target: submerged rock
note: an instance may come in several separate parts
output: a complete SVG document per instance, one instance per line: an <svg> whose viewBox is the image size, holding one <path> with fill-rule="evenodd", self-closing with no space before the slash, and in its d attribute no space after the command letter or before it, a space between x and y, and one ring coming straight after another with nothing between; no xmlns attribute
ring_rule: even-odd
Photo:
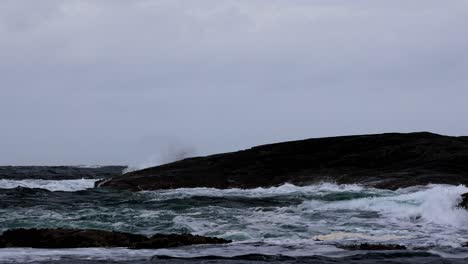
<svg viewBox="0 0 468 264"><path fill-rule="evenodd" d="M439 264L466 264L468 259L463 259L443 258L437 255L426 252L415 252L409 251L403 252L399 251L397 252L375 252L342 257L332 256L295 256L254 254L240 255L230 257L209 255L210 256L190 257L180 257L164 255L157 255L153 257L151 263L164 264L185 264L189 263L196 264L262 264L268 263L281 264L303 264L307 263L326 264L376 264L380 263L395 264L405 264L414 263L420 264L424 263Z"/></svg>
<svg viewBox="0 0 468 264"><path fill-rule="evenodd" d="M241 151L187 159L122 175L97 183L98 187L132 190L133 191L178 188L186 187L243 188L270 187L288 183L299 185L306 185L324 181L331 181L340 184L358 183L379 188L395 189L417 185L436 184L468 184L468 137L450 137L425 132L404 134L396 133L322 138L287 142L260 146Z"/></svg>
<svg viewBox="0 0 468 264"><path fill-rule="evenodd" d="M402 245L394 244L375 244L363 243L361 244L339 245L337 247L342 249L351 250L365 250L369 251L374 250L406 250L406 247Z"/></svg>
<svg viewBox="0 0 468 264"><path fill-rule="evenodd" d="M157 234L144 241L139 242L134 244L131 248L138 249L146 249L163 248L184 246L188 245L201 244L222 244L232 242L227 240L219 238L198 236L199 235L187 235L189 234L180 235L174 234L166 235Z"/></svg>
<svg viewBox="0 0 468 264"><path fill-rule="evenodd" d="M84 230L57 228L59 229L17 229L5 231L0 237L0 248L11 247L55 248L72 248L95 247L126 247L136 249L150 249L174 247L197 244L218 244L229 243L230 241L219 238L196 236L188 234L178 235L167 235L159 234L155 235L150 238L142 235L111 231L95 230L88 229Z"/></svg>
<svg viewBox="0 0 468 264"><path fill-rule="evenodd" d="M468 193L466 193L462 195L462 200L459 204L459 208L460 207L464 208L468 210Z"/></svg>

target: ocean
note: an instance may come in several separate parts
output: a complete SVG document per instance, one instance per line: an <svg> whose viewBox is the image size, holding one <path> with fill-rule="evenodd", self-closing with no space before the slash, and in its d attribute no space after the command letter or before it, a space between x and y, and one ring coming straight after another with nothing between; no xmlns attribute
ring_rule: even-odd
<svg viewBox="0 0 468 264"><path fill-rule="evenodd" d="M468 211L457 207L461 194L468 192L467 186L439 185L418 186L391 191L364 187L358 184L338 185L331 183L322 183L309 186L296 186L288 184L270 188L242 189L187 188L170 190L133 192L93 188L95 181L120 174L125 167L76 166L72 167L0 167L0 232L17 228L68 228L113 230L148 235L159 233L189 233L233 240L232 244L192 246L179 248L146 250L134 250L123 248L41 249L23 248L0 248L0 263L269 263L273 262L296 263L468 263L468 249L460 246L468 240ZM390 251L362 251L344 250L339 246L359 243L386 244L397 244L406 246L408 250Z"/></svg>

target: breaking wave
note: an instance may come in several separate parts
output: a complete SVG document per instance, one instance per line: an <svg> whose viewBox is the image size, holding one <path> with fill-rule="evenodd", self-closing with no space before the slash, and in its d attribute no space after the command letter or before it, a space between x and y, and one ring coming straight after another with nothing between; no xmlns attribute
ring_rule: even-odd
<svg viewBox="0 0 468 264"><path fill-rule="evenodd" d="M321 210L361 210L378 212L384 218L400 222L424 222L442 225L460 227L464 227L468 226L468 212L458 207L461 195L468 192L468 188L463 185L456 186L446 185L429 185L416 190L414 187L395 191L393 195L381 197L372 197L327 203L312 201L307 201L303 203L302 207L306 209L318 211Z"/></svg>
<svg viewBox="0 0 468 264"><path fill-rule="evenodd" d="M28 188L36 188L45 189L51 191L65 191L69 192L78 191L89 189L94 187L94 183L99 179L87 179L65 180L48 180L28 179L20 180L0 179L0 189L10 189L19 187Z"/></svg>
<svg viewBox="0 0 468 264"><path fill-rule="evenodd" d="M225 189L207 188L203 187L195 188L181 188L168 190L152 191L141 191L141 193L153 194L158 197L161 198L172 196L185 197L183 198L194 196L221 197L235 196L254 197L259 197L283 195L290 195L295 194L300 195L315 194L313 195L324 194L332 192L361 192L365 187L353 184L347 184L339 185L331 183L321 183L321 184L306 186L298 186L291 184L286 184L276 187L265 188L243 189L237 188ZM371 190L380 191L376 189L368 189Z"/></svg>
<svg viewBox="0 0 468 264"><path fill-rule="evenodd" d="M460 245L468 240L468 212L457 207L463 193L468 193L467 186L439 185L419 186L392 191L365 187L356 184L342 185L327 183L305 186L286 184L276 187L248 189L183 188L170 190L131 192L94 188L95 179L68 180L12 180L2 179L0 185L0 222L0 231L19 227L32 228L37 227L94 228L144 234L189 232L195 234L220 237L233 240L233 244L222 246L198 247L179 249L162 249L157 251L133 251L113 249L125 259L130 251L137 258L154 254L188 257L204 255L231 256L234 252L238 254L260 253L299 256L321 255L334 256L353 253L339 249L334 245L350 243L393 243L407 246L409 250L420 248L453 257L468 257L468 251ZM31 254L44 254L45 259L55 254L75 254L81 250L63 252L32 250ZM0 250L0 260L22 255L16 251ZM5 190L17 187L36 188L66 192L26 191L21 189ZM96 255L104 254L108 249L96 249ZM30 254L23 254L27 259Z"/></svg>

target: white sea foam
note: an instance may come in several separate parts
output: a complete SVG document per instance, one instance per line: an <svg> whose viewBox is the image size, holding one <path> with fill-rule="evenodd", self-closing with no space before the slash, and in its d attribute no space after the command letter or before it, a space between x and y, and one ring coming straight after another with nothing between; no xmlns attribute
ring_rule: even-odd
<svg viewBox="0 0 468 264"><path fill-rule="evenodd" d="M155 254L155 250L132 250L124 248L88 248L66 249L45 249L23 248L5 248L0 250L0 262L5 263L23 263L43 261L56 261L65 258L67 259L62 261L65 263L70 259L87 260L111 260L118 261L139 260L148 259Z"/></svg>
<svg viewBox="0 0 468 264"><path fill-rule="evenodd" d="M0 189L9 189L18 187L33 188L37 188L46 189L52 191L78 191L93 188L95 183L99 179L86 179L64 180L48 180L28 179L18 180L4 179L0 179Z"/></svg>
<svg viewBox="0 0 468 264"><path fill-rule="evenodd" d="M468 212L457 207L461 194L468 192L466 186L432 185L408 188L395 191L373 189L354 185L345 185L324 184L302 187L287 184L279 187L250 189L252 190L233 189L223 190L206 188L182 189L159 192L147 192L158 197L152 199L161 200L169 198L197 196L220 197L275 197L284 195L288 197L301 197L304 201L298 205L292 204L283 206L234 208L212 205L195 212L203 212L203 216L192 211L177 215L173 220L175 226L186 228L192 232L203 235L212 235L247 242L263 241L270 243L284 243L285 239L300 240L304 239L333 241L340 243L347 241L366 242L387 242L421 246L438 246L458 248L467 240L468 228ZM353 198L354 194L364 195L368 198ZM343 199L322 199L336 195Z"/></svg>
<svg viewBox="0 0 468 264"><path fill-rule="evenodd" d="M75 165L77 166L73 166L71 167L84 168L95 169L105 167L105 165Z"/></svg>
<svg viewBox="0 0 468 264"><path fill-rule="evenodd" d="M343 232L335 232L325 235L319 235L312 237L313 240L322 241L332 241L336 240L353 239L374 240L380 241L384 241L402 239L409 238L406 236L386 235L380 236L376 236L363 233Z"/></svg>
<svg viewBox="0 0 468 264"><path fill-rule="evenodd" d="M80 227L106 223L117 230L134 230L149 235L159 232L172 232L182 230L201 235L221 237L236 240L234 244L199 248L165 249L154 251L137 251L133 257L149 256L158 254L178 256L223 255L256 253L294 255L326 255L337 256L343 252L332 245L339 243L392 243L405 245L409 247L424 247L450 253L457 257L465 257L468 251L460 246L468 240L468 212L457 207L461 194L468 192L468 188L464 186L438 185L420 186L393 191L368 188L357 185L340 185L325 183L301 187L288 184L272 188L237 189L189 188L159 191L149 191L130 194L132 198L142 202L142 207L134 205L130 208L114 208L94 210L64 211L54 216L55 210L36 212L39 222L49 221L56 223L72 222ZM64 255L91 256L104 259L109 256L126 258L126 254L135 252L121 249L96 249L56 252L37 251L13 252L6 249L0 252L0 261L4 252L5 260L11 255L22 256L26 259L35 254L40 257L44 253L44 259ZM4 208L4 213L0 211L0 222L12 222L26 215L32 216L17 209L13 213ZM213 197L227 197L225 200L194 199L185 201L169 200L196 196ZM84 214L87 219L97 219L96 222L84 222L80 220ZM256 199L236 199L239 197ZM266 198L259 202L256 198ZM104 215L111 216L108 221ZM154 223L160 223L156 228Z"/></svg>
<svg viewBox="0 0 468 264"><path fill-rule="evenodd" d="M298 186L290 184L284 184L277 187L263 188L245 189L235 188L227 189L205 188L180 188L171 190L159 191L142 191L142 193L153 195L155 200L160 200L176 198L186 198L195 196L216 197L247 197L251 198L256 197L268 197L282 195L302 194L319 195L323 195L332 192L359 192L365 189L364 187L354 184L347 184L339 185L331 183L321 183L321 184L306 186ZM376 191L376 189L367 189L368 192Z"/></svg>
<svg viewBox="0 0 468 264"><path fill-rule="evenodd" d="M383 217L401 222L407 221L412 222L422 221L424 222L448 226L465 227L468 225L468 211L456 207L462 194L468 192L468 188L463 185L456 186L444 185L430 185L420 190L408 193L405 189L398 190L392 196L374 197L333 202L313 201L304 202L303 206L313 211L334 210L342 209L343 210L361 210L372 211L380 213Z"/></svg>
<svg viewBox="0 0 468 264"><path fill-rule="evenodd" d="M342 250L330 245L323 245L318 247L314 244L315 242L303 244L291 240L292 244L285 240L282 244L264 244L259 248L259 244L243 243L233 243L226 245L200 245L176 248L158 249L147 249L133 250L125 248L87 248L65 249L47 249L25 248L8 248L0 249L0 263L23 263L43 261L56 261L61 260L65 263L70 260L119 261L131 262L129 261L147 260L156 255L166 255L185 258L205 256L216 256L231 257L246 254L257 254L295 256L322 255L325 256L342 257L355 254L354 252Z"/></svg>

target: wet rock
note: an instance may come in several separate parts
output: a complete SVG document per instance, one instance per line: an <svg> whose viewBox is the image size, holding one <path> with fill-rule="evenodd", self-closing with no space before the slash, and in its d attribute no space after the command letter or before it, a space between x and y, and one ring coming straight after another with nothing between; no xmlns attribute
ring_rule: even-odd
<svg viewBox="0 0 468 264"><path fill-rule="evenodd" d="M349 250L365 250L369 251L376 250L406 250L406 247L402 245L394 244L374 244L365 243L361 244L357 244L341 245L336 246L339 248Z"/></svg>
<svg viewBox="0 0 468 264"><path fill-rule="evenodd" d="M113 232L97 230L54 229L16 229L14 230L7 230L0 237L0 247L23 247L46 248L66 248L89 247L126 247L134 243L144 241L148 238L144 236L118 232Z"/></svg>
<svg viewBox="0 0 468 264"><path fill-rule="evenodd" d="M150 238L142 235L111 231L94 230L59 229L17 229L5 231L0 237L0 248L11 247L55 248L72 248L95 247L125 247L137 249L149 249L175 247L187 245L200 244L219 244L231 242L223 239L198 236L188 234L178 235L167 235L157 234Z"/></svg>
<svg viewBox="0 0 468 264"><path fill-rule="evenodd" d="M159 255L155 256L151 259L151 263L164 264L240 264L290 264L376 264L384 263L389 264L407 264L411 263L416 264L466 264L468 259L459 259L443 258L437 255L425 252L413 252L409 251L403 252L402 251L392 252L375 252L363 254L357 254L350 256L343 257L311 256L295 256L273 255L252 254L244 255L239 255L231 257L215 256L204 256L188 258L186 257L178 257L163 255Z"/></svg>
<svg viewBox="0 0 468 264"><path fill-rule="evenodd" d="M459 207L460 207L464 208L468 210L468 193L466 193L462 195L462 199L460 203L459 202Z"/></svg>
<svg viewBox="0 0 468 264"><path fill-rule="evenodd" d="M221 244L231 242L220 238L197 236L199 235L187 235L189 234L179 235L175 234L165 235L157 234L146 240L134 244L131 248L138 249L159 248L176 247L189 245L200 244Z"/></svg>
<svg viewBox="0 0 468 264"><path fill-rule="evenodd" d="M358 183L379 188L395 189L417 185L436 184L468 184L468 138L444 136L425 132L404 134L396 133L322 138L287 142L260 146L242 151L188 159L129 173L100 182L96 185L101 187L130 190L134 191L179 188L204 187L223 188L249 188L277 186L286 183L306 185L324 181L331 181L340 184Z"/></svg>

